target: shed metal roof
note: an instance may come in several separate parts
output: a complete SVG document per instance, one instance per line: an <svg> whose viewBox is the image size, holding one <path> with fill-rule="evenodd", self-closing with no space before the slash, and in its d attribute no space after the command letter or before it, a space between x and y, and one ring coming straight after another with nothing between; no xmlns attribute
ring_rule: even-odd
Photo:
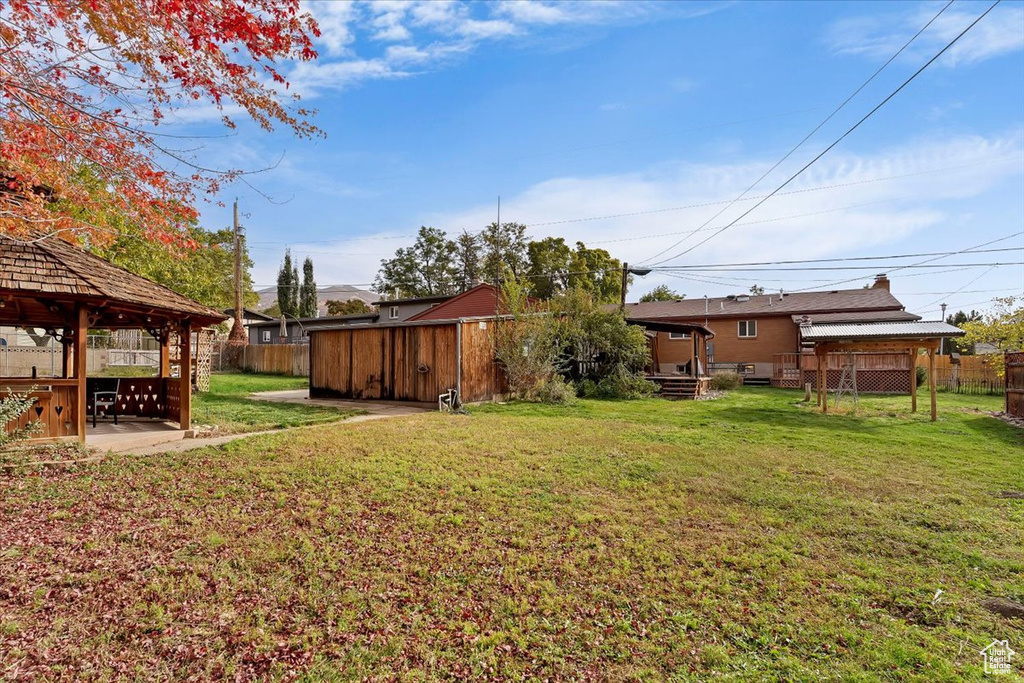
<svg viewBox="0 0 1024 683"><path fill-rule="evenodd" d="M906 339L952 337L964 336L965 332L959 328L940 321L892 321L888 322L805 324L800 327L801 338L805 341L878 340L882 339Z"/></svg>

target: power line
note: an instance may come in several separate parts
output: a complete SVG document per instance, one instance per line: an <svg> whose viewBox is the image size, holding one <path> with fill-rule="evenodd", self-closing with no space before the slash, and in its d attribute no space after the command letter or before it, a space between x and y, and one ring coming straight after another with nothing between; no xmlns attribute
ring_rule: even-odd
<svg viewBox="0 0 1024 683"><path fill-rule="evenodd" d="M789 272L847 270L877 270L878 266L852 266L837 265L831 266L770 267L764 268L741 267L705 268L693 270L683 270L682 273L702 273L719 271L724 272ZM901 266L901 269L912 268L944 268L948 266L954 266L967 268L976 267L1019 265L1024 265L1024 261L1018 262L999 262L948 264L914 265ZM658 271L662 272L672 272L670 271Z"/></svg>
<svg viewBox="0 0 1024 683"><path fill-rule="evenodd" d="M851 134L914 80L929 66L947 51L1002 1L997 0L993 4L907 79L838 138L780 185L768 195L728 224L696 244L674 255L649 265L659 265L691 252L733 226L741 219L748 215L788 185Z"/></svg>
<svg viewBox="0 0 1024 683"><path fill-rule="evenodd" d="M931 252L890 255L826 258L751 262L683 265L679 266L666 266L656 267L655 270L678 270L727 268L737 266L793 265L794 264L886 260L905 258L913 258L927 256L948 256L966 253L989 253L1013 251L1024 251L1024 247L1008 247L1010 248L987 249L973 249L945 252Z"/></svg>
<svg viewBox="0 0 1024 683"><path fill-rule="evenodd" d="M775 196L788 196L849 187L959 170L1019 159L1018 154L964 164L929 169L907 173L811 187L780 192ZM538 222L524 221L530 228L659 214L726 204L731 200L714 201L639 211ZM250 245L329 244L343 242L407 239L416 238L415 233L396 235L373 235L326 239L327 240L249 241ZM593 241L589 244L602 244L643 239L651 239L700 231L699 229L652 234L634 237ZM483 230L475 230L446 228L446 233L465 232L480 234ZM317 251L304 253L328 255L355 255L350 253ZM755 201L768 195L754 195L744 198L740 201ZM823 213L862 206L866 203L818 212ZM759 224L765 221L750 221L741 225ZM788 218L809 216L814 214L802 214ZM878 200L878 203L897 200L902 198L887 200ZM272 247L261 247L260 250L270 250ZM711 227L706 230L712 230L717 228Z"/></svg>
<svg viewBox="0 0 1024 683"><path fill-rule="evenodd" d="M803 145L838 113L857 95L868 85L934 22L954 1L950 0L946 5L913 36L863 83L825 117L821 122L793 147L780 159L723 208L704 222L700 227L701 229L717 218L743 198L746 194L773 172ZM646 261L650 261L673 249L688 239L689 235L660 251Z"/></svg>
<svg viewBox="0 0 1024 683"><path fill-rule="evenodd" d="M977 253L976 250L1023 235L1024 231L1019 231L966 248L949 255L956 255L970 253ZM897 266L889 270L889 273L899 272L910 267L934 262L947 257L946 255L942 255L926 259L914 264ZM851 279L836 281L829 283L824 287L845 284L861 278L853 278ZM806 288L804 289L795 291L805 291L812 288ZM913 277L917 275L913 274L906 277ZM954 272L952 271L939 271L942 272ZM952 265L950 264L943 264L946 266Z"/></svg>

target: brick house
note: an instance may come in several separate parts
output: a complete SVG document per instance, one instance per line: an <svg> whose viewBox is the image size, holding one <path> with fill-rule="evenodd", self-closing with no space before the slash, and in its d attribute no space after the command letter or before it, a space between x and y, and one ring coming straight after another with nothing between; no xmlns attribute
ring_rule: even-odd
<svg viewBox="0 0 1024 683"><path fill-rule="evenodd" d="M879 275L871 287L859 289L753 295L743 294L724 297L626 304L627 317L703 324L714 332L714 339L708 342L708 362L711 369L739 369L748 379L769 381L782 354L801 354L800 322L806 317L815 322L919 321L919 316L911 314L890 292L890 282L885 275ZM659 366L656 371L662 373L678 372L691 361L692 345L686 336L679 333L659 332Z"/></svg>

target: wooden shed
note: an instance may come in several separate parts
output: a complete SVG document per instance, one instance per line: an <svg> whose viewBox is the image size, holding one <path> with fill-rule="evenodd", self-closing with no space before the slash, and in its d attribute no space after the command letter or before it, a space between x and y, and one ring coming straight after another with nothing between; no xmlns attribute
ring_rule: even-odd
<svg viewBox="0 0 1024 683"><path fill-rule="evenodd" d="M310 330L310 396L314 398L343 398L363 400L390 400L437 404L439 396L454 389L463 403L486 401L505 393L506 387L503 374L495 358L493 332L496 319L492 316L485 318L464 318L452 320L410 322Z"/></svg>

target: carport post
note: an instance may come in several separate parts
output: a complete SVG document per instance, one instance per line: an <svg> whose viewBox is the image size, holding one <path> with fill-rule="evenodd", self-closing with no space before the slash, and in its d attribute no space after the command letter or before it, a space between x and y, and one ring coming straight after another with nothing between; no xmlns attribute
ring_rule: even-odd
<svg viewBox="0 0 1024 683"><path fill-rule="evenodd" d="M930 397L931 421L936 421L937 417L936 391L935 374L935 349L930 347L928 351L929 359L929 381Z"/></svg>
<svg viewBox="0 0 1024 683"><path fill-rule="evenodd" d="M916 370L917 366L917 358L918 352L917 348L910 348L910 381L911 403L911 410L913 414L917 409L917 374Z"/></svg>

